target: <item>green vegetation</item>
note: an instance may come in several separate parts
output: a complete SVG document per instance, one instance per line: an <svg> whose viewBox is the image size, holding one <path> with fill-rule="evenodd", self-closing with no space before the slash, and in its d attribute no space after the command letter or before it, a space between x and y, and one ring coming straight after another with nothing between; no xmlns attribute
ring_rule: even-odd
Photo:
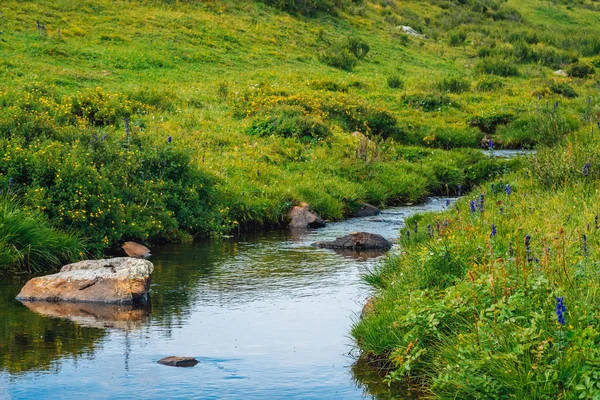
<svg viewBox="0 0 600 400"><path fill-rule="evenodd" d="M32 2L4 1L0 21L0 189L18 195L24 212L37 209L58 230L77 232L84 240L92 256L123 240L179 241L226 232L281 225L290 206L305 201L327 219L345 218L361 201L384 205L421 201L430 194L456 194L460 184L465 190L509 169L512 163L492 161L474 150L493 139L496 148L520 148L553 142L596 117L596 85L593 72L600 45L595 29L595 3L571 3L567 6L546 2L428 0L424 2L326 0L177 2L171 1L108 2L87 0L77 4L65 0ZM409 25L425 37L412 37L397 27ZM567 70L571 76L558 79L552 74L557 67ZM555 29L541 29L551 23Z"/></svg>
<svg viewBox="0 0 600 400"><path fill-rule="evenodd" d="M6 197L0 197L0 268L12 267L32 271L37 271L53 267L61 263L80 257L84 249L83 242L75 235L56 231L49 224L45 217L38 212L27 212L20 208L16 202Z"/></svg>
<svg viewBox="0 0 600 400"><path fill-rule="evenodd" d="M597 192L600 188L600 172L595 162L600 155L600 141L587 128L569 136L568 142L552 149L545 149L527 163L522 172L506 176L482 187L460 200L445 213L414 216L402 231L402 253L390 258L365 278L377 289L374 312L354 326L353 333L364 352L365 359L388 358L393 368L386 379L391 382L413 379L435 398L594 398L600 395L600 379L597 368L600 358L597 346L600 330L595 304L600 300L600 284L597 259L600 253ZM557 299L563 299L566 310L557 310Z"/></svg>

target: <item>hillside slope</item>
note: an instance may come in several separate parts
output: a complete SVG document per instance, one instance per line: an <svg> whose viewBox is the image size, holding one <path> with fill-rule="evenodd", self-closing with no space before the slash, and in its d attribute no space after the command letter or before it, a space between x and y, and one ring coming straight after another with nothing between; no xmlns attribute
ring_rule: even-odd
<svg viewBox="0 0 600 400"><path fill-rule="evenodd" d="M379 205L417 202L432 194L455 194L506 170L506 166L475 151L492 139L497 149L549 144L596 117L596 83L592 76L600 43L595 27L598 17L594 3L555 4L547 1L386 1L340 2L308 15L287 12L256 1L173 2L163 1L61 1L6 1L1 5L0 34L0 145L4 155L0 161L0 188L23 199L25 206L41 210L58 228L75 230L88 240L90 251L99 251L123 239L154 240L183 240L192 236L280 224L291 205L305 201L326 218L341 219L364 201ZM413 26L424 38L406 35L398 26ZM572 77L554 76L557 68L565 68Z"/></svg>

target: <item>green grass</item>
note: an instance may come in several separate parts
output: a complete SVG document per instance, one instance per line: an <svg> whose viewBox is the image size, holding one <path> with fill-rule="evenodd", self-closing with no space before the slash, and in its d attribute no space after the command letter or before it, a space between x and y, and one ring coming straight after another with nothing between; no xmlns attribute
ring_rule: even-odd
<svg viewBox="0 0 600 400"><path fill-rule="evenodd" d="M472 150L494 140L496 148L519 148L551 143L595 117L597 112L595 75L560 79L561 86L550 86L554 69L575 65L592 65L599 48L594 3L557 5L547 1L515 2L385 1L238 2L102 1L4 1L0 23L0 124L0 188L6 190L10 181L27 208L40 210L58 229L73 229L85 237L93 255L122 240L177 241L253 227L281 226L291 205L305 201L327 219L343 219L360 201L386 205L420 201L432 194L455 193L459 184L466 188L506 171L510 166L485 159ZM513 116L508 123L488 131L472 121L506 115ZM424 39L407 36L396 27L408 24L425 35ZM551 106L559 99L561 105L556 113ZM543 28L552 21L554 30Z"/></svg>
<svg viewBox="0 0 600 400"><path fill-rule="evenodd" d="M375 311L354 326L353 333L364 354L388 354L394 368L386 378L391 382L413 379L421 384L424 391L437 398L594 398L600 394L600 377L597 371L600 354L596 350L600 332L596 305L600 299L597 258L600 251L597 192L600 188L600 173L595 162L600 154L600 141L591 135L590 127L568 137L568 141L552 149L545 149L529 161L523 170L483 186L457 202L449 212L414 216L402 231L402 253L393 256L364 278L376 289ZM559 324L555 308L557 297L563 297L567 310L564 315L565 325ZM480 195L484 198L483 213L479 208ZM429 236L427 226L431 226L433 234ZM476 211L471 211L471 201Z"/></svg>
<svg viewBox="0 0 600 400"><path fill-rule="evenodd" d="M85 248L84 243L76 234L60 232L52 228L45 217L38 212L28 212L22 209L14 199L4 196L0 200L0 272L6 269L21 270L32 272L37 272L54 268L57 264L70 262L81 258Z"/></svg>

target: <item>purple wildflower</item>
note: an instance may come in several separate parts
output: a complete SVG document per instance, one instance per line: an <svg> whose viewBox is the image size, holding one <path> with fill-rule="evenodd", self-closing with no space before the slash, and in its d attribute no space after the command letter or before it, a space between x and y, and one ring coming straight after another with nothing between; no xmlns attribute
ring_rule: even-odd
<svg viewBox="0 0 600 400"><path fill-rule="evenodd" d="M505 189L506 194L509 195L511 194L511 188L509 184L506 184Z"/></svg>
<svg viewBox="0 0 600 400"><path fill-rule="evenodd" d="M471 200L470 203L470 211L471 213L475 213L477 209L476 207L476 203L475 200Z"/></svg>
<svg viewBox="0 0 600 400"><path fill-rule="evenodd" d="M557 320L560 325L565 325L564 313L567 311L566 307L564 304L564 297L556 297L556 310Z"/></svg>
<svg viewBox="0 0 600 400"><path fill-rule="evenodd" d="M492 224L490 237L495 237L497 234L497 228L495 224Z"/></svg>
<svg viewBox="0 0 600 400"><path fill-rule="evenodd" d="M489 140L488 142L488 146L489 150L493 150L494 148L494 144L492 140Z"/></svg>
<svg viewBox="0 0 600 400"><path fill-rule="evenodd" d="M589 162L585 164L582 169L582 172L585 177L588 177L590 173L591 166L591 162L590 164Z"/></svg>
<svg viewBox="0 0 600 400"><path fill-rule="evenodd" d="M449 208L450 204L450 200L448 199L446 199L445 203L445 207L448 208Z"/></svg>
<svg viewBox="0 0 600 400"><path fill-rule="evenodd" d="M167 140L169 144L170 143L172 142L172 137L170 136L169 135Z"/></svg>
<svg viewBox="0 0 600 400"><path fill-rule="evenodd" d="M129 136L130 132L130 120L128 116L126 116L125 119L125 127L126 135Z"/></svg>

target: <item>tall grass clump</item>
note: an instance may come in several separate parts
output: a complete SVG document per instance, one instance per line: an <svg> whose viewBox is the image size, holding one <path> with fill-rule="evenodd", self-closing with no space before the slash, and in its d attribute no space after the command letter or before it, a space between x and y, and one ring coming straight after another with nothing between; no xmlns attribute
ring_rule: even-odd
<svg viewBox="0 0 600 400"><path fill-rule="evenodd" d="M53 269L61 264L71 262L81 258L85 249L85 245L81 238L75 234L56 230L40 212L27 210L20 204L12 198L5 195L0 198L0 270L18 270L32 272L36 272Z"/></svg>

